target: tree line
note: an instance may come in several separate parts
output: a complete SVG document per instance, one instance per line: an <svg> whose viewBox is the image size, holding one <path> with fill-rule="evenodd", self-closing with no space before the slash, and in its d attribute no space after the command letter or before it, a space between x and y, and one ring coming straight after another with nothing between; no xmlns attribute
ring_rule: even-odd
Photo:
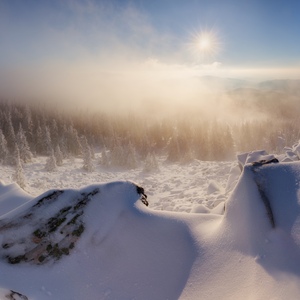
<svg viewBox="0 0 300 300"><path fill-rule="evenodd" d="M187 162L194 159L219 161L234 159L236 153L258 149L263 149L275 153L282 150L283 145L290 145L300 138L299 125L299 119L272 119L234 123L212 119L206 119L195 116L179 116L175 118L148 116L139 114L113 115L102 112L78 111L67 112L56 108L51 108L44 105L34 105L5 101L0 101L0 163L5 164L17 165L19 160L21 164L30 162L34 156L45 156L49 157L48 171L62 164L64 159L72 157L81 157L83 161L83 168L89 171L93 170L93 160L96 152L101 152L99 163L106 167L114 167L135 168L142 162L153 160L158 156L164 156L168 162Z"/></svg>

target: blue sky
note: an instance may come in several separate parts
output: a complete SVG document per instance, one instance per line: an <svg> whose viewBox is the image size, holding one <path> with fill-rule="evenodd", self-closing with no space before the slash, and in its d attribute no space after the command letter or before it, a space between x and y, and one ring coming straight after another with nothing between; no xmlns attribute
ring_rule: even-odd
<svg viewBox="0 0 300 300"><path fill-rule="evenodd" d="M190 38L191 33L202 30L214 30L220 39L221 49L212 59L219 61L226 65L264 67L291 67L300 65L300 40L299 36L300 20L300 1L260 0L192 0L188 1L178 0L86 1L30 0L0 0L1 27L0 36L2 42L0 60L1 64L9 64L41 61L53 58L61 59L80 58L80 52L77 48L93 55L109 52L115 45L113 40L121 44L127 49L133 48L142 57L152 56L161 59L180 57L180 63L192 63L193 59L185 48ZM139 26L151 31L145 34ZM129 14L127 10L131 10L134 16Z"/></svg>
<svg viewBox="0 0 300 300"><path fill-rule="evenodd" d="M239 0L219 1L213 0L209 1L157 1L138 1L139 5L150 15L151 20L165 30L170 30L175 35L178 33L183 40L185 37L185 33L191 28L212 27L218 30L224 45L223 53L220 54L220 59L222 59L230 64L236 64L240 65L247 64L262 65L260 64L281 65L299 64L300 39L298 38L298 34L300 26L300 1L256 0Z"/></svg>
<svg viewBox="0 0 300 300"><path fill-rule="evenodd" d="M299 35L300 21L300 1L296 0L151 0L101 0L0 0L0 83L1 93L10 97L31 96L63 97L62 91L66 91L69 98L75 97L81 98L88 93L98 99L104 95L108 98L119 98L127 92L131 99L147 91L151 94L157 87L160 95L168 95L171 99L170 90L180 87L174 94L183 95L192 89L189 79L209 74L222 77L265 78L300 78L300 39ZM200 40L207 32L210 37L210 49L199 49ZM179 81L185 78L185 84L173 84L170 89L165 83L175 79ZM115 94L117 84L120 95ZM166 90L159 90L162 86L162 81ZM195 83L195 95L198 88Z"/></svg>

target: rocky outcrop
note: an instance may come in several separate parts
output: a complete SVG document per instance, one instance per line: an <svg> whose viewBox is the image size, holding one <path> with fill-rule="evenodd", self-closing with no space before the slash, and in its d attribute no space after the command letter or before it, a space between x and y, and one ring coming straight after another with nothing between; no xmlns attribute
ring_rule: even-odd
<svg viewBox="0 0 300 300"><path fill-rule="evenodd" d="M0 233L3 237L1 247L1 258L12 264L27 263L39 265L56 262L73 251L77 242L85 230L84 214L86 208L93 199L101 193L101 186L93 186L82 191L66 190L57 190L51 191L32 201L32 206L19 213L11 219L7 218L0 220ZM148 203L143 188L136 186L136 192L140 195L140 199L146 206Z"/></svg>

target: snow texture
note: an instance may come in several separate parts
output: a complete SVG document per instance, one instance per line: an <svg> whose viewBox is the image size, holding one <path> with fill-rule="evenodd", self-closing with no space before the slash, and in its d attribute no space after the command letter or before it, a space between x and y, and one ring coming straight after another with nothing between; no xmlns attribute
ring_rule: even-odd
<svg viewBox="0 0 300 300"><path fill-rule="evenodd" d="M208 195L214 197L214 205L210 208L208 202L195 203L188 214L184 212L184 201L180 202L182 207L180 212L155 209L151 208L151 201L156 203L163 199L146 198L147 191L130 181L116 181L104 184L94 184L78 189L51 190L33 199L14 185L1 185L1 207L7 214L1 211L0 226L1 235L0 280L0 299L147 299L267 299L298 299L300 294L300 161L285 162L291 151L297 155L298 144L284 156L278 158L261 151L244 154L238 157L240 172L233 164L227 185L220 185L212 178L207 178L205 189ZM193 165L188 165L189 171L192 178L196 175ZM218 196L229 195L225 202ZM171 192L168 199L173 203ZM8 206L9 199L14 201ZM212 172L207 165L207 172Z"/></svg>

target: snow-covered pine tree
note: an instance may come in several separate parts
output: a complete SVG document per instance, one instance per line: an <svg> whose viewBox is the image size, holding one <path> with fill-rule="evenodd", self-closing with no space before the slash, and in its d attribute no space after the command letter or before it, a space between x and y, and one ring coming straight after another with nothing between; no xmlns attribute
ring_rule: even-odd
<svg viewBox="0 0 300 300"><path fill-rule="evenodd" d="M173 135L175 136L171 137L167 147L167 150L168 154L167 159L169 162L173 162L180 161L182 156L180 149L178 140L178 136L177 135Z"/></svg>
<svg viewBox="0 0 300 300"><path fill-rule="evenodd" d="M225 129L224 136L224 140L226 151L225 150L225 155L224 159L234 159L236 151L235 150L235 145L233 137L231 130L231 128L227 125Z"/></svg>
<svg viewBox="0 0 300 300"><path fill-rule="evenodd" d="M90 146L92 158L93 159L97 158L96 157L95 153L94 148L93 146Z"/></svg>
<svg viewBox="0 0 300 300"><path fill-rule="evenodd" d="M45 126L44 129L44 141L46 148L46 154L48 155L52 155L52 149L53 151L52 144L51 135L50 130L48 126Z"/></svg>
<svg viewBox="0 0 300 300"><path fill-rule="evenodd" d="M47 160L46 162L45 169L48 172L52 172L56 170L57 168L56 159L54 154L54 150L52 148L51 150L51 154Z"/></svg>
<svg viewBox="0 0 300 300"><path fill-rule="evenodd" d="M123 167L125 164L125 155L123 149L120 144L119 142L116 142L112 149L111 154L111 159L110 161L112 166Z"/></svg>
<svg viewBox="0 0 300 300"><path fill-rule="evenodd" d="M7 162L8 150L7 146L7 142L3 133L1 129L0 130L0 162L4 164Z"/></svg>
<svg viewBox="0 0 300 300"><path fill-rule="evenodd" d="M90 147L85 136L82 139L83 158L83 168L85 171L92 172L94 169L92 158L92 152Z"/></svg>
<svg viewBox="0 0 300 300"><path fill-rule="evenodd" d="M234 155L234 145L232 137L229 126L225 126L222 124L218 122L213 122L210 129L209 134L210 159L219 161L228 159L232 159Z"/></svg>
<svg viewBox="0 0 300 300"><path fill-rule="evenodd" d="M33 156L31 152L26 138L25 133L22 127L21 122L19 125L19 129L16 138L16 140L20 155L20 159L25 163L29 162L32 160L32 156Z"/></svg>
<svg viewBox="0 0 300 300"><path fill-rule="evenodd" d="M61 166L63 163L63 154L61 150L60 151L60 147L58 144L55 149L55 157L57 166Z"/></svg>
<svg viewBox="0 0 300 300"><path fill-rule="evenodd" d="M12 177L15 182L23 189L25 188L26 184L26 182L24 172L21 161L20 157L20 153L18 148L16 144L15 149L15 172Z"/></svg>
<svg viewBox="0 0 300 300"><path fill-rule="evenodd" d="M131 142L128 145L126 153L126 158L125 165L127 168L132 169L136 168L138 165L137 159L136 156L136 152L134 147Z"/></svg>
<svg viewBox="0 0 300 300"><path fill-rule="evenodd" d="M73 126L72 123L68 128L66 137L66 141L68 148L68 150L71 154L76 155L81 155L83 150L83 146L81 144L79 139L78 132Z"/></svg>
<svg viewBox="0 0 300 300"><path fill-rule="evenodd" d="M26 133L26 137L29 145L30 145L30 148L33 144L34 139L33 134L33 129L34 127L32 117L32 113L30 108L29 105L25 105L24 112L24 124L23 128Z"/></svg>
<svg viewBox="0 0 300 300"><path fill-rule="evenodd" d="M49 129L50 129L51 139L52 145L57 145L59 141L59 135L57 121L54 119L52 119Z"/></svg>
<svg viewBox="0 0 300 300"><path fill-rule="evenodd" d="M217 160L217 161L221 160L221 159L223 155L223 147L222 138L223 132L219 125L216 121L213 121L209 129L208 133L209 141L208 139L209 153L209 160Z"/></svg>
<svg viewBox="0 0 300 300"><path fill-rule="evenodd" d="M43 142L43 134L41 126L39 121L38 120L37 126L35 130L35 136L36 142L34 144L34 151L38 154L44 154L45 152L45 144Z"/></svg>
<svg viewBox="0 0 300 300"><path fill-rule="evenodd" d="M158 171L159 169L158 163L155 155L153 154L148 153L145 160L144 164L143 171L146 172Z"/></svg>
<svg viewBox="0 0 300 300"><path fill-rule="evenodd" d="M108 156L106 147L104 147L101 152L101 156L99 161L100 165L105 166L103 167L108 167L110 164L109 156Z"/></svg>
<svg viewBox="0 0 300 300"><path fill-rule="evenodd" d="M63 159L69 158L70 155L69 155L66 143L65 137L63 134L62 137L60 139L59 146L63 156Z"/></svg>
<svg viewBox="0 0 300 300"><path fill-rule="evenodd" d="M209 155L208 140L208 133L207 122L202 121L198 123L195 126L192 139L190 142L192 146L192 150L194 158L201 160L207 160Z"/></svg>
<svg viewBox="0 0 300 300"><path fill-rule="evenodd" d="M6 123L4 127L5 131L4 134L6 138L7 142L8 149L12 152L14 152L15 151L14 146L15 148L16 138L14 128L12 122L12 120L10 112L6 115L6 120L5 118Z"/></svg>

